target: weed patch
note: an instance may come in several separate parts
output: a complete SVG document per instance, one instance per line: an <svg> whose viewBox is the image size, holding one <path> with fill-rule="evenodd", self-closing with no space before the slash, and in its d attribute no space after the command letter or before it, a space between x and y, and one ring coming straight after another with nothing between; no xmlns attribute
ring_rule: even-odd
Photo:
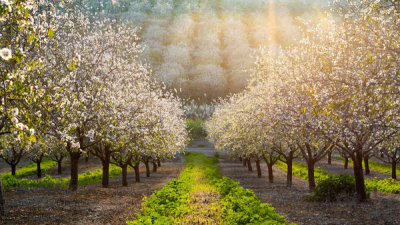
<svg viewBox="0 0 400 225"><path fill-rule="evenodd" d="M273 207L266 203L261 203L260 199L250 190L241 187L237 181L226 177L221 177L218 167L214 164L218 161L216 157L209 157L199 153L187 153L186 158L187 164L180 177L169 182L161 189L157 191L144 202L141 212L137 214L137 219L133 221L128 221L128 224L285 224L284 218L275 212Z"/></svg>

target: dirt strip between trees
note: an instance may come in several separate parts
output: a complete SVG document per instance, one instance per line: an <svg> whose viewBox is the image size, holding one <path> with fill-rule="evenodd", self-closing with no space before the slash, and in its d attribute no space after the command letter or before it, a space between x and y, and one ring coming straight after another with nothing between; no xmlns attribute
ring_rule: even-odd
<svg viewBox="0 0 400 225"><path fill-rule="evenodd" d="M297 177L293 177L293 187L289 188L286 187L286 172L274 167L274 183L268 183L267 166L262 164L263 178L258 178L256 172L249 172L239 161L235 161L228 159L220 159L219 167L222 175L238 180L243 187L253 190L258 197L264 202L270 203L276 210L276 212L284 216L289 223L306 224L311 224L315 225L320 224L328 225L359 224L388 224L400 224L400 195L383 193L371 192L371 199L365 203L359 203L355 200L342 202L330 203L325 203L307 202L304 198L308 193L308 182ZM252 168L256 169L254 163Z"/></svg>
<svg viewBox="0 0 400 225"><path fill-rule="evenodd" d="M184 163L179 158L173 162L163 163L156 173L152 173L150 178L145 177L145 169L141 167L141 183L134 183L135 177L133 170L128 171L128 177L129 187L121 187L121 177L110 179L110 188L102 188L100 184L95 184L84 187L80 187L76 193L72 193L65 189L45 188L24 189L22 188L10 191L5 193L6 203L6 215L0 220L0 224L114 224L126 224L126 219L134 216L136 212L140 209L142 201L144 195L149 196L156 190L161 188L166 182L178 176L184 167Z"/></svg>

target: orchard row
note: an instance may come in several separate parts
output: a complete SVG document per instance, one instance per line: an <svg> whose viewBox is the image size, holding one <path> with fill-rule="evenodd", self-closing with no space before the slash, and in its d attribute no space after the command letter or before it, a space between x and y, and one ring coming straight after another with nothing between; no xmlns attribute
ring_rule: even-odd
<svg viewBox="0 0 400 225"><path fill-rule="evenodd" d="M60 161L68 155L71 162L71 177L69 186L71 190L78 190L78 159L89 152L101 159L103 167L103 186L107 188L110 161L126 171L128 164L134 167L141 161L156 161L172 157L187 144L187 133L180 100L162 86L152 80L150 68L138 60L138 56L143 50L137 43L136 29L109 19L93 19L87 15L86 6L73 1L31 0L5 0L0 2L0 45L1 49L0 70L1 80L0 155L15 171L15 167L22 157L28 157L39 164L44 157L52 156Z"/></svg>
<svg viewBox="0 0 400 225"><path fill-rule="evenodd" d="M400 101L399 94L400 56L399 29L400 3L396 1L385 1L350 1L334 3L332 12L322 15L318 23L302 21L300 25L302 34L296 43L284 48L264 48L259 55L249 85L243 93L234 95L217 108L215 113L206 125L209 136L218 149L225 150L237 157L259 161L264 159L272 172L272 165L279 159L287 164L287 185L292 186L292 166L294 158L302 158L307 164L310 190L315 188L314 169L316 163L337 148L346 158L350 157L354 163L354 173L357 193L360 200L364 201L367 197L362 166L363 159L375 156L386 159L396 171L396 164L400 162Z"/></svg>

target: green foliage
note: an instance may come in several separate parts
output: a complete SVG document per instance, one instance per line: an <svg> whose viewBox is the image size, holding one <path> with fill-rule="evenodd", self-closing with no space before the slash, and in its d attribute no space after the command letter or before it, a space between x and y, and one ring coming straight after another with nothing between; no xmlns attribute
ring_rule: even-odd
<svg viewBox="0 0 400 225"><path fill-rule="evenodd" d="M378 180L376 177L372 179L365 179L365 183L367 190L374 191L389 193L391 193L400 194L400 181L394 180L396 179L389 178L381 180Z"/></svg>
<svg viewBox="0 0 400 225"><path fill-rule="evenodd" d="M400 181L395 180L390 178L379 180L377 178L369 179L364 177L365 184L367 191L374 191L399 194L400 192ZM293 175L305 180L309 179L308 178L307 171L307 165L303 163L297 162L293 162ZM334 175L317 167L315 170L315 177L317 184L324 180ZM284 171L288 171L287 170L286 164L277 161L276 166Z"/></svg>
<svg viewBox="0 0 400 225"><path fill-rule="evenodd" d="M68 187L71 178L53 178L49 175L45 175L42 179L34 179L30 180L25 178L23 179L19 179L9 174L5 174L2 178L3 187L7 190L18 187L27 187L31 188L44 187ZM102 169L98 169L86 172L78 175L78 185L85 186L93 183L97 183L101 182L102 178ZM112 178L122 174L122 170L120 167L110 164L110 169L109 174L111 179Z"/></svg>
<svg viewBox="0 0 400 225"><path fill-rule="evenodd" d="M240 186L238 182L232 179L225 177L221 179L215 180L214 184L221 195L222 211L222 217L224 220L224 224L285 224L284 217L276 213L273 208L267 203L261 203L260 199L255 195L253 191L244 188Z"/></svg>
<svg viewBox="0 0 400 225"><path fill-rule="evenodd" d="M341 175L337 176L330 176L327 178L318 182L318 186L313 190L313 196L310 196L309 199L315 201L326 201L330 202L337 201L338 199L355 197L356 192L355 185L355 180L353 176L347 175Z"/></svg>
<svg viewBox="0 0 400 225"><path fill-rule="evenodd" d="M142 209L136 220L126 222L129 224L172 224L173 218L181 217L187 210L185 206L188 201L190 194L194 185L194 174L195 165L193 161L193 157L191 153L186 153L186 157L187 163L185 169L181 174L178 179L173 179L165 184L162 189L156 191L147 199L146 199L142 205Z"/></svg>
<svg viewBox="0 0 400 225"><path fill-rule="evenodd" d="M31 163L17 170L16 173L15 177L17 177L17 178L29 176L37 174L37 167L36 163ZM58 163L50 159L43 159L41 163L41 171L43 172L47 171L51 169ZM8 175L12 176L11 175L11 172L6 172L8 173L1 173L1 177Z"/></svg>
<svg viewBox="0 0 400 225"><path fill-rule="evenodd" d="M369 161L369 165L370 169L378 172L390 174L392 173L392 166L387 164L377 162L370 160ZM343 161L346 160L342 157L334 157L335 159ZM400 174L400 169L398 166L395 173ZM351 164L353 163L351 159L349 159L349 163ZM363 160L363 166L365 169L365 165Z"/></svg>
<svg viewBox="0 0 400 225"><path fill-rule="evenodd" d="M210 210L215 211L214 216L218 218L219 224L285 224L284 218L275 212L273 207L266 203L261 203L260 199L250 190L241 187L237 181L226 177L221 177L218 167L214 164L219 160L215 157L208 157L200 153L188 153L186 157L187 164L180 177L169 182L161 189L157 191L146 200L143 204L143 208L135 221L128 221L128 224L176 224L184 218L194 214L194 207L190 204L191 194L201 191L205 191L211 193L215 192L220 197L212 203Z"/></svg>
<svg viewBox="0 0 400 225"><path fill-rule="evenodd" d="M206 138L207 134L203 126L205 122L205 120L199 119L194 120L192 119L186 119L186 124L192 140L201 140Z"/></svg>

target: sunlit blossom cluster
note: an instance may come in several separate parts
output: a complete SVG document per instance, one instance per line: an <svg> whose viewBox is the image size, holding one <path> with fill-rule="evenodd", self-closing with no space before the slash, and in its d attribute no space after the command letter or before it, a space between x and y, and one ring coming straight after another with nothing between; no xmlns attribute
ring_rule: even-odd
<svg viewBox="0 0 400 225"><path fill-rule="evenodd" d="M251 158L257 160L271 157L275 154L290 166L288 160L300 156L309 166L309 182L311 190L315 185L315 181L311 180L315 164L335 149L355 161L354 172L358 194L361 201L366 198L362 166L362 160L373 155L386 154L390 162L396 161L399 156L398 148L399 120L398 114L400 109L399 100L399 33L394 31L399 29L400 6L397 2L387 1L350 1L335 3L333 11L322 16L319 21L300 20L302 36L297 42L287 47L269 48L261 48L256 58L256 64L248 87L245 92L234 96L219 106L213 116L207 123L209 137L219 149L225 150L238 157Z"/></svg>

